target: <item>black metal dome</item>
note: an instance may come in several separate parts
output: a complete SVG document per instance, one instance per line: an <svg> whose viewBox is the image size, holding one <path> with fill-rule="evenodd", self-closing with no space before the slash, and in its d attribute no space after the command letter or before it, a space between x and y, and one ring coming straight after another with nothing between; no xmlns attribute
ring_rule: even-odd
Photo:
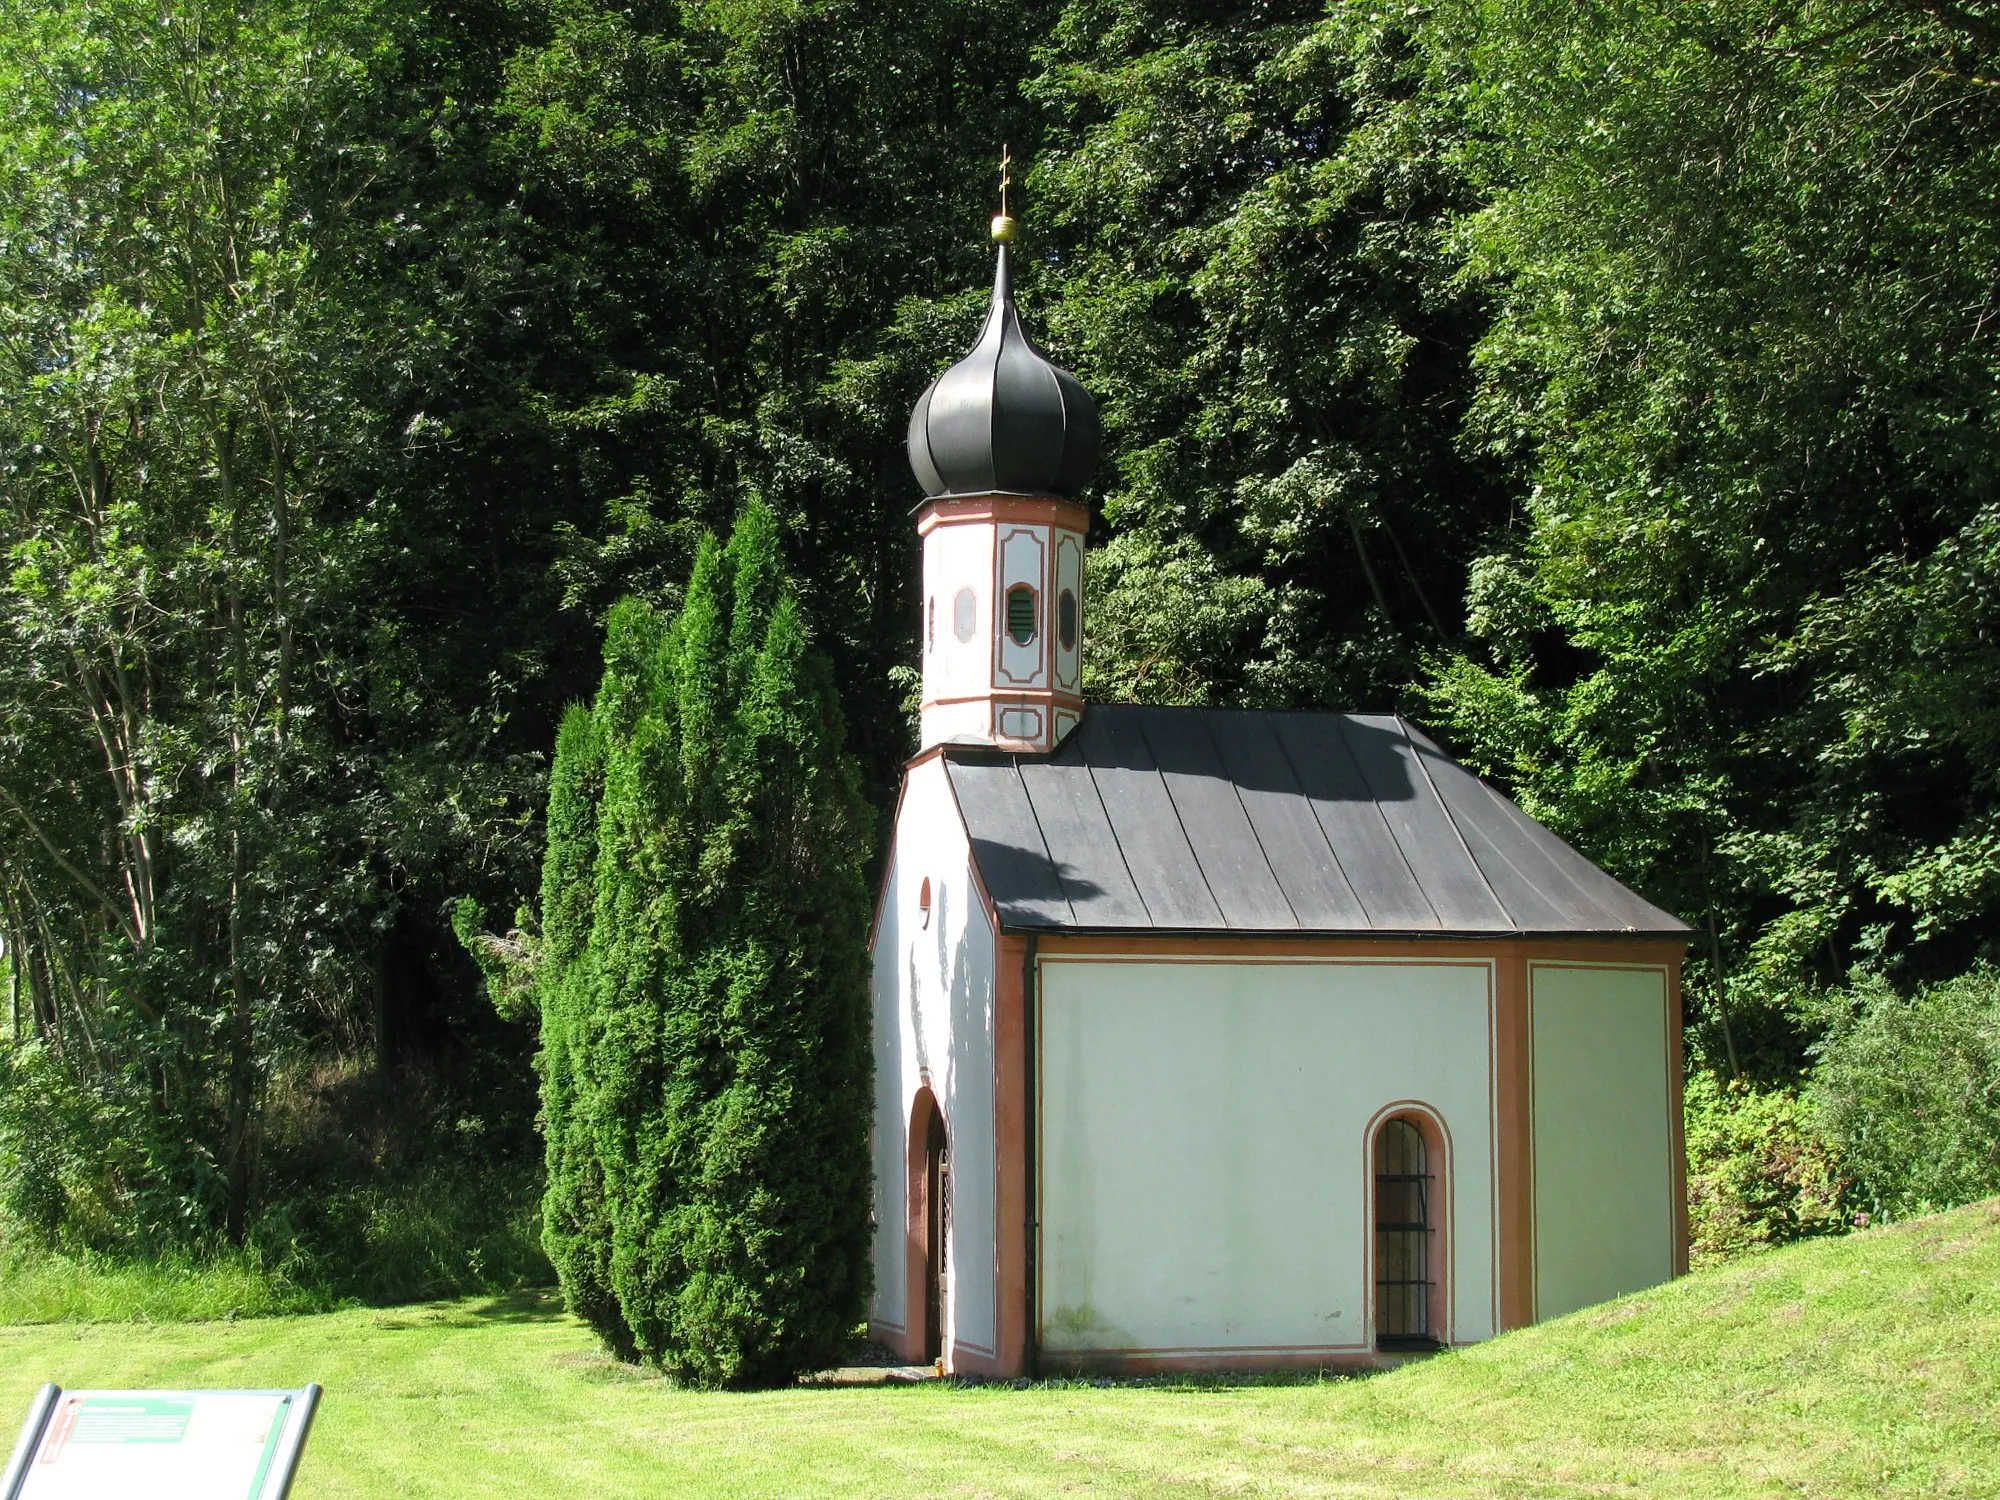
<svg viewBox="0 0 2000 1500"><path fill-rule="evenodd" d="M927 388L912 411L907 444L911 465L928 498L999 493L1074 498L1088 480L1100 453L1100 427L1094 402L1077 378L1049 361L1024 333L1012 294L1007 244L1000 244L989 316L973 349Z"/></svg>

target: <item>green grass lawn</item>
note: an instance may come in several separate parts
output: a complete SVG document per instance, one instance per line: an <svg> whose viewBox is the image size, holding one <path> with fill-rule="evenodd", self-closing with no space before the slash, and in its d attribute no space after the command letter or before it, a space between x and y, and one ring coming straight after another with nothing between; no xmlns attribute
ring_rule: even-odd
<svg viewBox="0 0 2000 1500"><path fill-rule="evenodd" d="M108 1386L326 1386L325 1404L294 1494L312 1497L895 1496L1187 1495L1440 1496L2000 1495L2000 1199L1934 1218L1774 1253L1384 1376L1326 1382L820 1388L723 1395L684 1392L608 1360L550 1298L536 1296L303 1316L157 1325L66 1323L0 1328L0 1410L21 1414L39 1382Z"/></svg>

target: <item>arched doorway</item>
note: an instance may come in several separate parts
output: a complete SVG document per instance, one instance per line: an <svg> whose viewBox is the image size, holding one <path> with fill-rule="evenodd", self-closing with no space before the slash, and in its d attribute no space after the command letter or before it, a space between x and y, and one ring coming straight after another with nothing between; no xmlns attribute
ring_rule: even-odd
<svg viewBox="0 0 2000 1500"><path fill-rule="evenodd" d="M947 1124L934 1096L928 1088L920 1090L912 1110L909 1135L908 1304L910 1311L906 1356L929 1363L944 1355L944 1330L949 1299L949 1246L951 1230L951 1167Z"/></svg>
<svg viewBox="0 0 2000 1500"><path fill-rule="evenodd" d="M1373 1141L1373 1254L1376 1346L1385 1351L1436 1349L1446 1341L1445 1252L1441 1215L1444 1198L1445 1144L1435 1122L1420 1114L1399 1114L1382 1122Z"/></svg>

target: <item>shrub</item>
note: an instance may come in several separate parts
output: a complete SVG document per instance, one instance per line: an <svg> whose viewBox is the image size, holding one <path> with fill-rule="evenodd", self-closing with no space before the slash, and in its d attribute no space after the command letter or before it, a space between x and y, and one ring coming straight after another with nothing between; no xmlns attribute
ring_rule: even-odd
<svg viewBox="0 0 2000 1500"><path fill-rule="evenodd" d="M1855 1180L1856 1202L1878 1215L1904 1216L1945 1209L2000 1191L2000 971L1984 964L1955 979L1900 994L1884 979L1857 982L1833 1013L1828 1034L1817 1047L1809 1095L1825 1132Z"/></svg>
<svg viewBox="0 0 2000 1500"><path fill-rule="evenodd" d="M1699 1269L1782 1243L1843 1231L1848 1222L1845 1200L1846 1179L1814 1122L1812 1106L1790 1087L1759 1089L1741 1081L1724 1083L1706 1072L1689 1077L1686 1093L1686 1134L1691 1265Z"/></svg>
<svg viewBox="0 0 2000 1500"><path fill-rule="evenodd" d="M150 1214L135 1213L130 1182L146 1180L140 1153L131 1149L127 1128L132 1122L115 1081L68 1066L49 1043L32 1039L0 1043L0 1227L12 1238L46 1248L116 1250L147 1242L148 1233L175 1219L174 1205L149 1204Z"/></svg>
<svg viewBox="0 0 2000 1500"><path fill-rule="evenodd" d="M541 1018L546 1163L545 1242L572 1308L612 1343L699 1385L761 1384L834 1362L845 1348L869 1291L867 1130L871 1093L866 951L868 815L844 735L829 664L808 645L795 599L779 568L775 521L755 502L742 513L727 549L705 539L680 613L671 622L629 599L612 613L602 685L592 711L566 720L553 773L540 940L528 957Z"/></svg>

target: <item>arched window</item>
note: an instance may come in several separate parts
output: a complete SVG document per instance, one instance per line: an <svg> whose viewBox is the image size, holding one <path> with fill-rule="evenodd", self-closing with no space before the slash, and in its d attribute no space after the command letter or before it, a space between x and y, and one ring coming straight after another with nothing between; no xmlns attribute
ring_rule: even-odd
<svg viewBox="0 0 2000 1500"><path fill-rule="evenodd" d="M1426 1349L1440 1345L1437 1242L1438 1161L1418 1122L1405 1116L1387 1120L1377 1132L1374 1148L1375 1321L1378 1347L1385 1349Z"/></svg>
<svg viewBox="0 0 2000 1500"><path fill-rule="evenodd" d="M1073 651L1076 647L1078 634L1079 614L1075 593L1065 588L1059 595L1058 606L1058 637L1061 648L1065 651Z"/></svg>
<svg viewBox="0 0 2000 1500"><path fill-rule="evenodd" d="M932 887L930 877L924 877L921 883L918 901L922 927L928 929L932 908Z"/></svg>
<svg viewBox="0 0 2000 1500"><path fill-rule="evenodd" d="M934 595L928 599L926 616L925 649L929 651L935 649L935 630L936 600Z"/></svg>
<svg viewBox="0 0 2000 1500"><path fill-rule="evenodd" d="M1007 634L1016 645L1026 646L1033 642L1037 634L1037 612L1035 590L1027 584L1016 584L1009 589L1006 596Z"/></svg>

